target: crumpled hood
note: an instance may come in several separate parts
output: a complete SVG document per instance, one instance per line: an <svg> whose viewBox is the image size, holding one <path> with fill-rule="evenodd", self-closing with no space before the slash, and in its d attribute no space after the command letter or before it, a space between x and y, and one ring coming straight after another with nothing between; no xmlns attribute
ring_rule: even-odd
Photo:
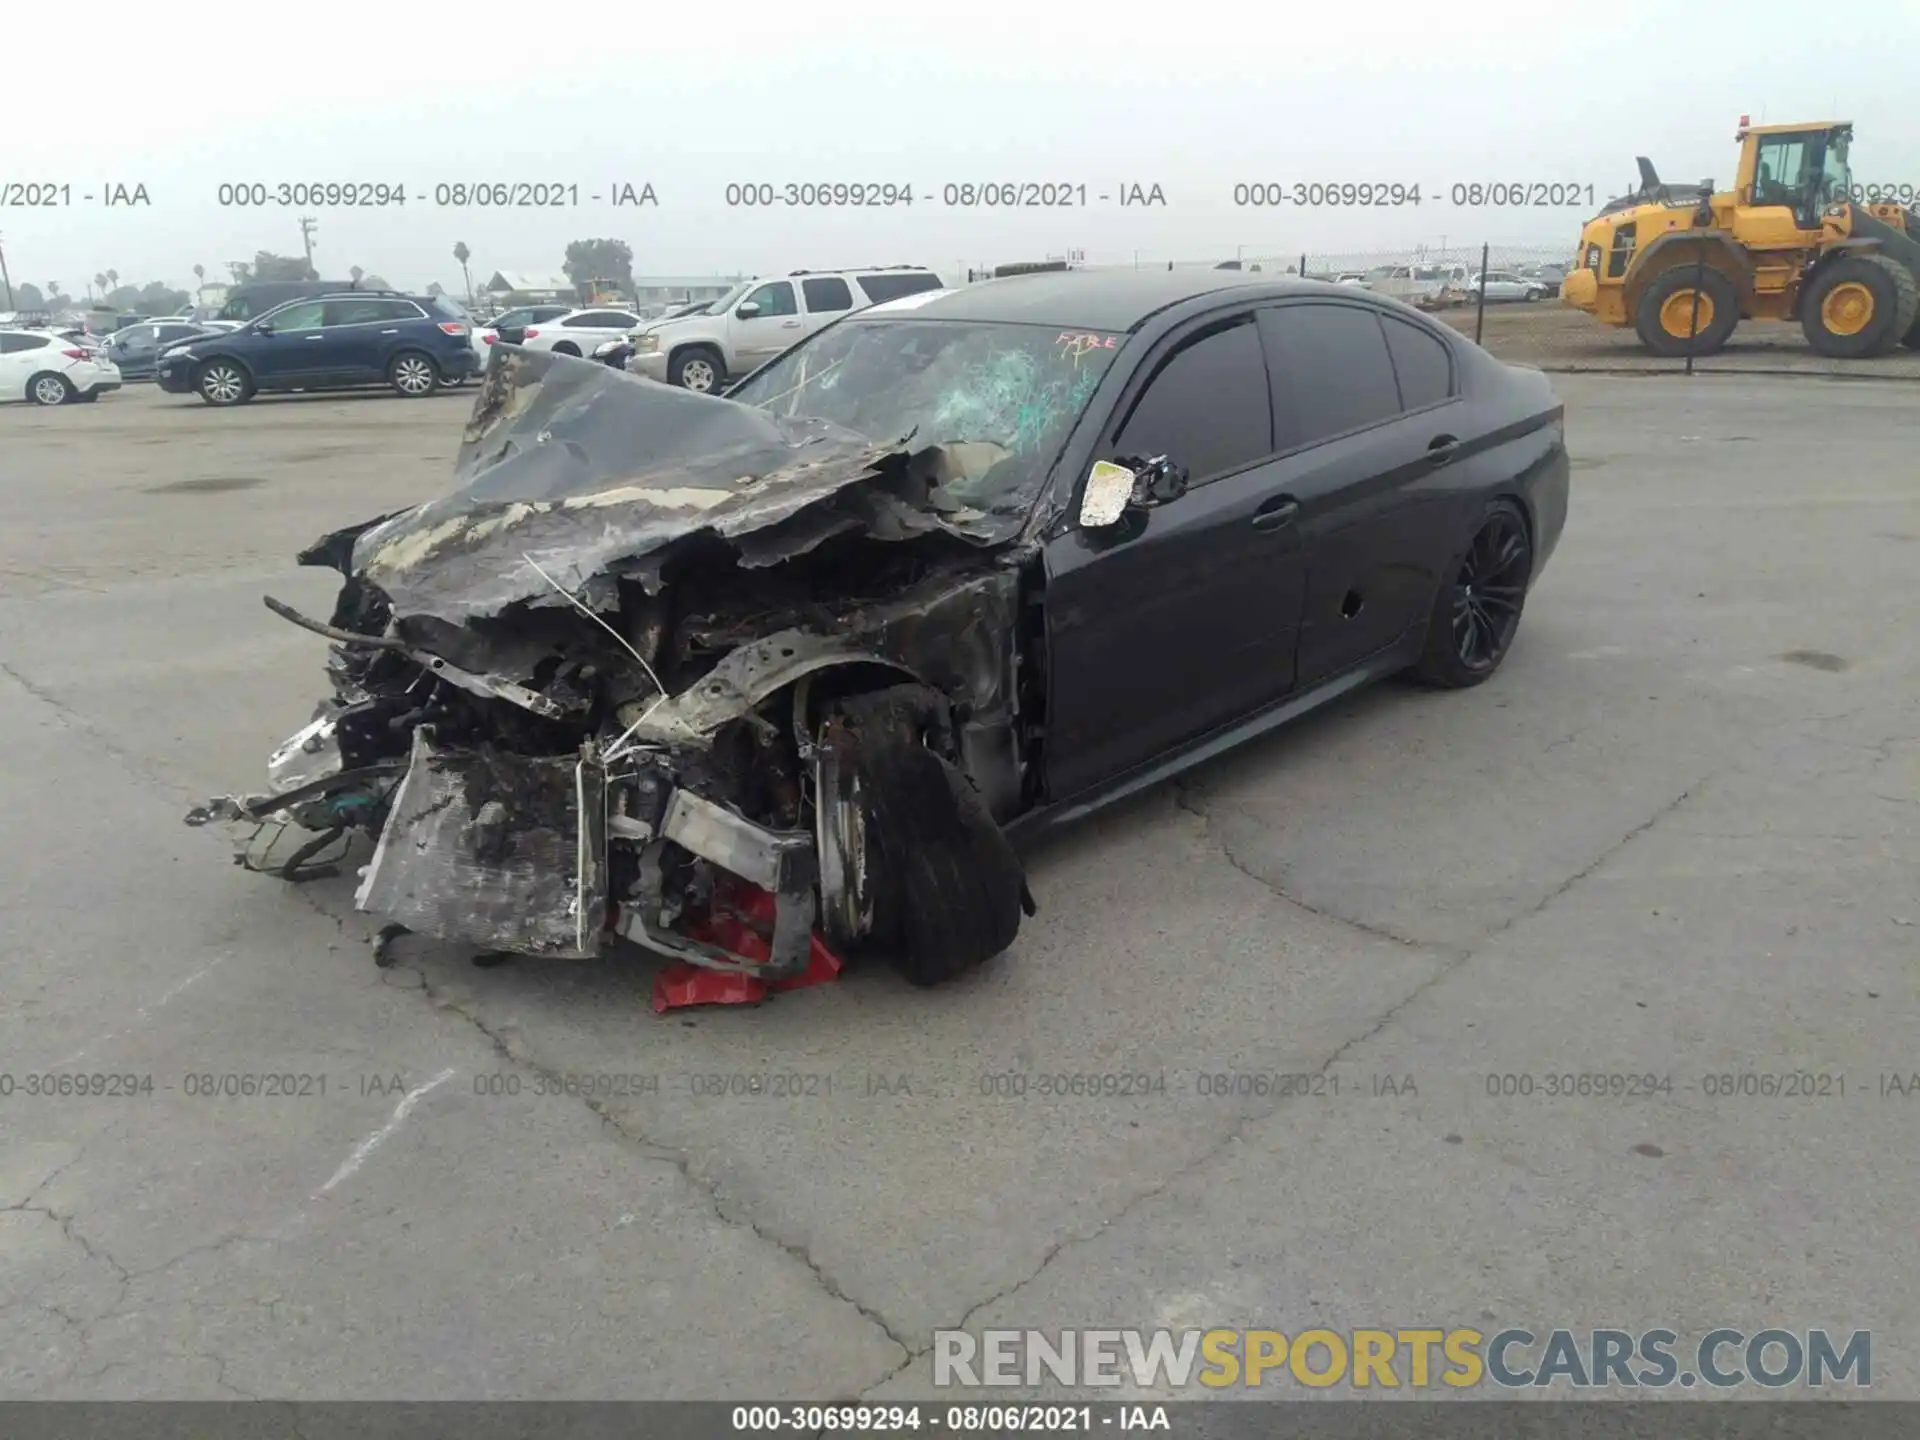
<svg viewBox="0 0 1920 1440"><path fill-rule="evenodd" d="M375 523L353 543L352 570L387 596L397 617L425 615L457 624L554 591L540 569L571 594L609 567L703 530L731 539L794 521L786 544L762 548L758 563L771 563L854 528L890 540L942 529L974 542L997 543L1018 533L1020 518L935 509L927 499L941 472L937 450L911 456L901 443L884 444L824 422L781 420L760 409L628 376L599 363L514 348L495 354L455 461L457 487L448 495ZM830 513L794 517L831 499Z"/></svg>

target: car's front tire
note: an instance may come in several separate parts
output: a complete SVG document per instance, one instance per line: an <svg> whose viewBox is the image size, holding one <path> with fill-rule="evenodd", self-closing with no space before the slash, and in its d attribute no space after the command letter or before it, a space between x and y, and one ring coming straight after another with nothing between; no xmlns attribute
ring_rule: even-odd
<svg viewBox="0 0 1920 1440"><path fill-rule="evenodd" d="M388 370L388 382L395 392L404 398L418 398L431 394L441 383L438 369L429 356L417 351L403 351L391 361Z"/></svg>
<svg viewBox="0 0 1920 1440"><path fill-rule="evenodd" d="M1504 661L1517 632L1533 570L1533 548L1525 515L1515 501L1502 498L1490 504L1469 544L1437 591L1430 617L1423 653L1411 673L1416 680L1438 688L1457 689L1478 685L1491 677Z"/></svg>
<svg viewBox="0 0 1920 1440"><path fill-rule="evenodd" d="M71 400L76 392L71 384L64 376L50 372L32 377L27 387L27 396L34 404L46 406L65 404Z"/></svg>
<svg viewBox="0 0 1920 1440"><path fill-rule="evenodd" d="M679 352L673 357L669 369L670 384L699 393L710 394L717 392L723 386L726 366L717 352L706 346L693 346Z"/></svg>
<svg viewBox="0 0 1920 1440"><path fill-rule="evenodd" d="M195 389L204 402L216 406L237 405L251 399L254 393L252 376L234 362L216 359L203 363L195 377Z"/></svg>
<svg viewBox="0 0 1920 1440"><path fill-rule="evenodd" d="M911 685L842 702L822 730L815 760L824 930L842 953L886 955L911 984L930 987L956 978L1012 945L1029 901L1023 868L972 780L926 745L912 717L929 693Z"/></svg>

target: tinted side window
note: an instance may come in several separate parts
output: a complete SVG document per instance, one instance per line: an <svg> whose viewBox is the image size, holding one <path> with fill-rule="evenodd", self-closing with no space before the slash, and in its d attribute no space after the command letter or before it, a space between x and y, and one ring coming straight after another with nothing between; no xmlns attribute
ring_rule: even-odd
<svg viewBox="0 0 1920 1440"><path fill-rule="evenodd" d="M1194 484L1262 458L1274 450L1270 389L1260 339L1251 316L1186 344L1159 368L1123 424L1116 447L1119 454L1145 459L1165 454L1173 463L1187 468Z"/></svg>
<svg viewBox="0 0 1920 1440"><path fill-rule="evenodd" d="M875 304L917 293L940 288L942 283L938 276L926 273L914 274L862 274L858 278L861 287Z"/></svg>
<svg viewBox="0 0 1920 1440"><path fill-rule="evenodd" d="M808 278L801 283L807 310L812 313L845 311L852 308L853 302L851 288L844 279L837 277Z"/></svg>
<svg viewBox="0 0 1920 1440"><path fill-rule="evenodd" d="M157 340L162 343L176 341L200 333L200 327L189 324L158 326Z"/></svg>
<svg viewBox="0 0 1920 1440"><path fill-rule="evenodd" d="M44 348L51 342L45 337L28 335L0 333L0 353L15 353Z"/></svg>
<svg viewBox="0 0 1920 1440"><path fill-rule="evenodd" d="M1398 380L1403 410L1412 411L1442 402L1452 395L1452 366L1450 353L1443 341L1412 324L1391 316L1381 318L1391 359Z"/></svg>
<svg viewBox="0 0 1920 1440"><path fill-rule="evenodd" d="M633 317L618 312L608 311L591 311L576 316L569 323L572 327L587 328L620 328L633 322Z"/></svg>
<svg viewBox="0 0 1920 1440"><path fill-rule="evenodd" d="M322 327L326 308L325 302L314 300L290 304L272 313L271 323L277 332L301 331Z"/></svg>
<svg viewBox="0 0 1920 1440"><path fill-rule="evenodd" d="M1261 311L1261 323L1271 341L1285 424L1279 447L1289 449L1327 439L1396 417L1401 411L1399 390L1380 321L1369 307L1319 304L1287 306Z"/></svg>
<svg viewBox="0 0 1920 1440"><path fill-rule="evenodd" d="M742 303L758 303L760 316L781 316L798 314L797 303L793 286L789 282L781 281L761 286L748 295Z"/></svg>
<svg viewBox="0 0 1920 1440"><path fill-rule="evenodd" d="M325 323L329 326L386 322L421 318L421 313L417 307L406 301L372 299L327 301Z"/></svg>

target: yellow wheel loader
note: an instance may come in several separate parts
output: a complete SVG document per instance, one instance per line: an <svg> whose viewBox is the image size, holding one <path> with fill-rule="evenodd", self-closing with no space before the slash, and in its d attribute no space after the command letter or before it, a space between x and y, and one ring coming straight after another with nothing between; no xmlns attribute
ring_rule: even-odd
<svg viewBox="0 0 1920 1440"><path fill-rule="evenodd" d="M1920 217L1898 204L1876 202L1854 183L1848 164L1851 121L1753 127L1743 116L1736 138L1742 147L1734 190L1716 191L1711 180L1689 190L1664 186L1646 156L1638 159L1642 185L1633 194L1615 199L1583 227L1577 260L1561 289L1562 302L1617 327L1632 326L1647 349L1664 356L1706 355L1721 349L1740 320L1798 320L1813 350L1826 357L1855 358L1885 355L1901 345L1920 350Z"/></svg>

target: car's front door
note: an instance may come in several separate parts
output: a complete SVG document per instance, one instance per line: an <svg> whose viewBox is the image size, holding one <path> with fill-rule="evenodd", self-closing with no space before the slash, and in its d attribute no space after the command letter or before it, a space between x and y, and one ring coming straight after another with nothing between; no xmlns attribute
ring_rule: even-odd
<svg viewBox="0 0 1920 1440"><path fill-rule="evenodd" d="M1302 687L1333 676L1387 647L1427 616L1447 550L1458 530L1464 482L1472 479L1477 462L1450 347L1437 332L1408 317L1372 305L1315 299L1263 308L1259 317L1273 379L1277 444L1286 453L1271 467L1300 505L1298 528L1308 560L1296 679Z"/></svg>
<svg viewBox="0 0 1920 1440"><path fill-rule="evenodd" d="M283 387L310 381L325 373L328 363L326 357L325 302L318 300L298 301L261 318L247 335L243 357L259 383L272 387ZM258 329L263 321L270 329Z"/></svg>
<svg viewBox="0 0 1920 1440"><path fill-rule="evenodd" d="M736 306L729 320L731 344L737 373L743 376L788 348L802 338L804 325L794 286L790 281L782 280L758 286Z"/></svg>
<svg viewBox="0 0 1920 1440"><path fill-rule="evenodd" d="M1147 460L1163 456L1189 472L1190 488L1183 497L1139 515L1118 534L1070 529L1050 540L1045 550L1048 699L1045 768L1049 798L1061 801L1144 765L1168 750L1273 702L1290 689L1305 577L1294 501L1271 462L1274 445L1270 386L1256 316L1250 311L1209 318L1163 340L1138 368L1101 433L1096 458Z"/></svg>

